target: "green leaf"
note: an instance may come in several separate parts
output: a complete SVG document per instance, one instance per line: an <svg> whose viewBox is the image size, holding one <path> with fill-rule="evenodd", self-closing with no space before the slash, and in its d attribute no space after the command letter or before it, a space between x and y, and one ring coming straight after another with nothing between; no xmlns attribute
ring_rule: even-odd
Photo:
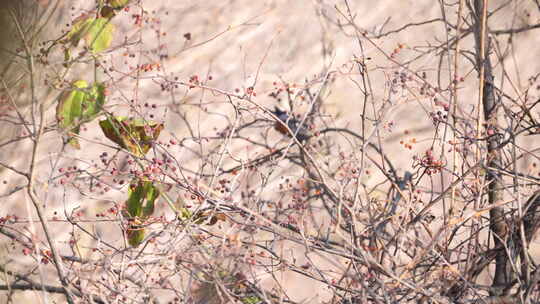
<svg viewBox="0 0 540 304"><path fill-rule="evenodd" d="M160 193L158 188L154 186L153 182L149 181L143 181L139 180L136 184L131 184L129 188L128 193L127 207L128 215L132 218L146 218L152 214L154 210L154 206L155 200L159 197Z"/></svg>
<svg viewBox="0 0 540 304"><path fill-rule="evenodd" d="M56 115L59 127L68 132L68 142L79 150L80 146L77 140L73 135L79 134L81 124L88 122L92 120L99 115L105 102L105 88L103 84L93 84L90 88L86 81L82 80L73 82L72 89L65 92L60 96L56 111Z"/></svg>
<svg viewBox="0 0 540 304"><path fill-rule="evenodd" d="M70 42L73 46L77 46L82 38L84 39L89 49L94 53L98 53L107 49L111 44L113 38L114 26L110 23L110 19L106 18L97 18L89 16L83 18L73 25L72 29L67 35L66 40Z"/></svg>
<svg viewBox="0 0 540 304"><path fill-rule="evenodd" d="M159 197L160 193L159 189L154 185L152 181L134 179L130 185L128 192L128 199L126 203L127 214L126 215L130 221L130 225L127 231L128 241L131 246L136 247L141 243L144 238L145 233L145 229L143 228L144 222L147 218L153 214L155 206L155 200Z"/></svg>
<svg viewBox="0 0 540 304"><path fill-rule="evenodd" d="M141 244L144 239L145 233L145 229L135 225L132 225L127 231L128 242L130 246L135 247L139 246Z"/></svg>
<svg viewBox="0 0 540 304"><path fill-rule="evenodd" d="M262 302L262 301L259 297L255 296L247 296L241 299L242 303L247 304L258 304Z"/></svg>
<svg viewBox="0 0 540 304"><path fill-rule="evenodd" d="M106 99L105 90L105 86L101 83L96 83L88 90L82 105L83 114L83 121L87 122L92 120L96 118L101 112L105 103Z"/></svg>
<svg viewBox="0 0 540 304"><path fill-rule="evenodd" d="M164 127L163 123L159 123L137 119L119 116L117 117L109 117L105 120L99 122L101 128L106 137L117 144L121 147L140 157L144 156L148 152L152 145L158 137L161 131Z"/></svg>

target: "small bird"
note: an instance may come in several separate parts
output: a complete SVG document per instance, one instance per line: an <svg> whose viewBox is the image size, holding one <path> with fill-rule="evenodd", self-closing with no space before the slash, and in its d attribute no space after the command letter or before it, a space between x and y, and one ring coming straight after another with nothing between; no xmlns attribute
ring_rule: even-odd
<svg viewBox="0 0 540 304"><path fill-rule="evenodd" d="M275 106L275 110L272 113L282 122L276 121L274 127L277 131L281 133L290 137L294 136L295 134L298 141L302 142L306 140L310 137L306 128L304 125L301 125L300 121L293 116L288 114L287 112L282 110ZM288 130L285 126L287 124ZM293 133L291 134L288 129Z"/></svg>

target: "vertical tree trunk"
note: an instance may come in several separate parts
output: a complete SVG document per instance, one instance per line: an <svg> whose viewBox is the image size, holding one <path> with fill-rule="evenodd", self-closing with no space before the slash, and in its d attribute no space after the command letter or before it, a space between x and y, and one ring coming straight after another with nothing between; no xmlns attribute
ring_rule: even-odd
<svg viewBox="0 0 540 304"><path fill-rule="evenodd" d="M487 27L487 10L484 6L488 2L483 0L475 0L475 36L477 55L477 68L480 76L481 92L481 99L485 129L482 138L487 138L487 149L488 153L485 162L486 168L500 168L499 138L495 131L498 124L498 111L500 104L500 100L496 98L494 91L494 78L492 70L492 65L489 56L490 50L490 46ZM511 281L511 275L509 261L506 250L499 250L495 259L496 263L495 272L492 284L492 295L501 295L501 287L507 286ZM493 236L495 248L503 248L507 234L508 229L504 217L504 208L501 206L490 209L490 227ZM488 185L488 202L491 206L502 201L503 185L500 174L496 171L487 169L486 178Z"/></svg>

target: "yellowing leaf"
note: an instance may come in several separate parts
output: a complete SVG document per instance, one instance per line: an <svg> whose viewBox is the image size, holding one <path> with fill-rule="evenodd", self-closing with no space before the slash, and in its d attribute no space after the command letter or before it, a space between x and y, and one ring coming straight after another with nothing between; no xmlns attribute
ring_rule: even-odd
<svg viewBox="0 0 540 304"><path fill-rule="evenodd" d="M225 214L218 212L219 213L215 213L212 211L198 211L193 217L193 219L194 223L199 224L206 224L212 226L216 224L219 220L223 221L227 220ZM210 219L211 220L207 221L209 217Z"/></svg>
<svg viewBox="0 0 540 304"><path fill-rule="evenodd" d="M101 128L106 137L117 144L121 147L140 157L144 156L148 152L152 145L158 137L161 131L165 126L161 123L152 122L139 119L130 118L118 116L120 117L110 117L107 119L99 122Z"/></svg>
<svg viewBox="0 0 540 304"><path fill-rule="evenodd" d="M141 243L144 239L145 233L145 229L134 225L129 227L127 231L128 242L130 246L135 247L136 247L141 244Z"/></svg>
<svg viewBox="0 0 540 304"><path fill-rule="evenodd" d="M182 221L191 218L192 214L192 212L187 208L185 203L180 194L174 204L174 206L172 206L176 209L174 210L177 215L178 219Z"/></svg>
<svg viewBox="0 0 540 304"><path fill-rule="evenodd" d="M105 18L110 19L114 17L115 16L115 12L113 8L110 6L103 6L100 11L100 15Z"/></svg>
<svg viewBox="0 0 540 304"><path fill-rule="evenodd" d="M120 9L124 7L128 4L130 0L108 0L109 5L112 7L116 9Z"/></svg>
<svg viewBox="0 0 540 304"><path fill-rule="evenodd" d="M72 43L72 45L77 46L82 38L84 39L88 48L94 53L101 52L109 48L113 38L114 27L110 22L110 18L96 18L88 15L87 17L83 18L74 24L71 30L67 35L66 40Z"/></svg>

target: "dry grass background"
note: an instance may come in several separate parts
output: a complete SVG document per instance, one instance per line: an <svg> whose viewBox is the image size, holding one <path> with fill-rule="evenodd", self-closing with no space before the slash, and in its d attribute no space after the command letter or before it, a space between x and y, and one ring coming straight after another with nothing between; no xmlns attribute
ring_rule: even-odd
<svg viewBox="0 0 540 304"><path fill-rule="evenodd" d="M115 72L103 76L121 80L114 83L110 104L120 105L115 111L128 112L122 105L132 99L157 105L156 119L165 121L164 139L173 138L180 139L191 136L185 122L189 121L197 128L196 134L211 136L233 116L233 110L222 98L209 92L180 90L174 94L160 90L160 80L177 78L186 82L193 74L202 78L213 77L206 85L232 92L254 86L257 93L256 102L270 108L276 104L268 95L278 81L297 83L300 87L306 82L319 82L328 70L337 71L323 97L323 110L329 114L328 122L339 127L346 127L359 132L362 126L359 115L363 97L354 82L359 75L350 68L360 51L352 26L338 26L345 21L338 11L346 12L343 1L306 0L284 1L250 1L242 0L220 1L145 1L141 4L146 10L148 23L143 31L133 28L132 14L139 13L135 7L115 21L120 33L115 41L118 46L124 43L124 35L130 41L141 40L129 49L138 56L129 59L114 51L104 56L120 71L130 65L159 62L162 70L145 73L137 79ZM447 64L438 52L428 52L428 46L444 44L447 30L442 22L434 21L426 24L411 26L401 31L371 39L376 45L364 43L365 54L371 58L367 63L372 79L375 107L387 101L392 104L383 115L381 126L392 123L394 127L385 129L380 134L385 153L399 170L400 174L411 169L413 155L418 155L431 146L434 130L426 112L439 109L431 99L416 97L406 90L390 93L387 83L395 71L404 71L398 64L413 61L408 68L427 72L427 80L435 84L440 74L442 83L448 80ZM101 134L89 132L82 132L84 150L61 152L60 164L53 166L50 159L55 159L61 142L57 133L47 135L39 163L46 210L50 217L78 207L93 213L102 212L125 197L125 191L120 189L101 194L80 193L76 188L66 188L46 183L51 174L51 167L90 166L89 160L97 161L104 148L91 142L103 142ZM370 36L399 29L406 25L441 18L441 9L437 0L411 1L349 1L357 26L367 31ZM515 35L511 50L503 64L513 80L517 95L527 84L527 78L540 71L537 48L540 43L538 31ZM317 283L291 272L284 272L279 279L291 299L303 303L319 303L328 300L331 292L321 283ZM490 26L496 29L538 22L539 15L532 1L512 1L491 18ZM462 61L464 81L459 91L462 112L471 111L477 97L477 74L468 62ZM21 191L3 202L2 215L17 213L27 216L33 213L30 205ZM86 228L95 231L107 241L121 243L119 230L107 231L107 225L87 224ZM0 193L6 193L23 183L13 174L4 172L1 179L9 182L0 186ZM204 166L203 160L187 152L177 158L195 170ZM276 193L280 179L278 174L263 190L262 197L270 198ZM32 265L32 260L12 252L2 262ZM68 240L68 225L53 224L53 231L58 240ZM28 161L21 153L26 150L22 147L15 154L11 151L13 165L23 167ZM240 156L254 155L256 151L243 146L232 146L231 151ZM418 142L411 151L405 150L399 142L415 136ZM364 181L368 187L383 181L384 175L376 173ZM532 150L539 147L537 137L521 144L523 148ZM331 269L336 262L317 256L322 268ZM96 245L96 241L82 237L81 248L90 248ZM89 7L93 1L73 1L73 7ZM401 49L392 62L385 56L401 45ZM301 258L302 247L291 245L289 249ZM498 7L506 1L490 1L490 7ZM462 48L473 46L470 36L463 43ZM269 136L277 142L281 136L270 130ZM530 158L519 162L524 169L530 165ZM35 234L40 229L31 225L27 228ZM29 294L21 296L21 302L33 298ZM200 112L200 105L205 103L208 112ZM453 11L446 13L451 20L456 17ZM283 174L297 175L283 167ZM99 130L94 123L87 130ZM433 190L441 190L443 185L436 185ZM84 254L91 259L92 253L88 250ZM368 125L368 134L375 128ZM266 136L262 132L252 136ZM184 38L189 33L191 40ZM1 153L10 153L6 148Z"/></svg>

